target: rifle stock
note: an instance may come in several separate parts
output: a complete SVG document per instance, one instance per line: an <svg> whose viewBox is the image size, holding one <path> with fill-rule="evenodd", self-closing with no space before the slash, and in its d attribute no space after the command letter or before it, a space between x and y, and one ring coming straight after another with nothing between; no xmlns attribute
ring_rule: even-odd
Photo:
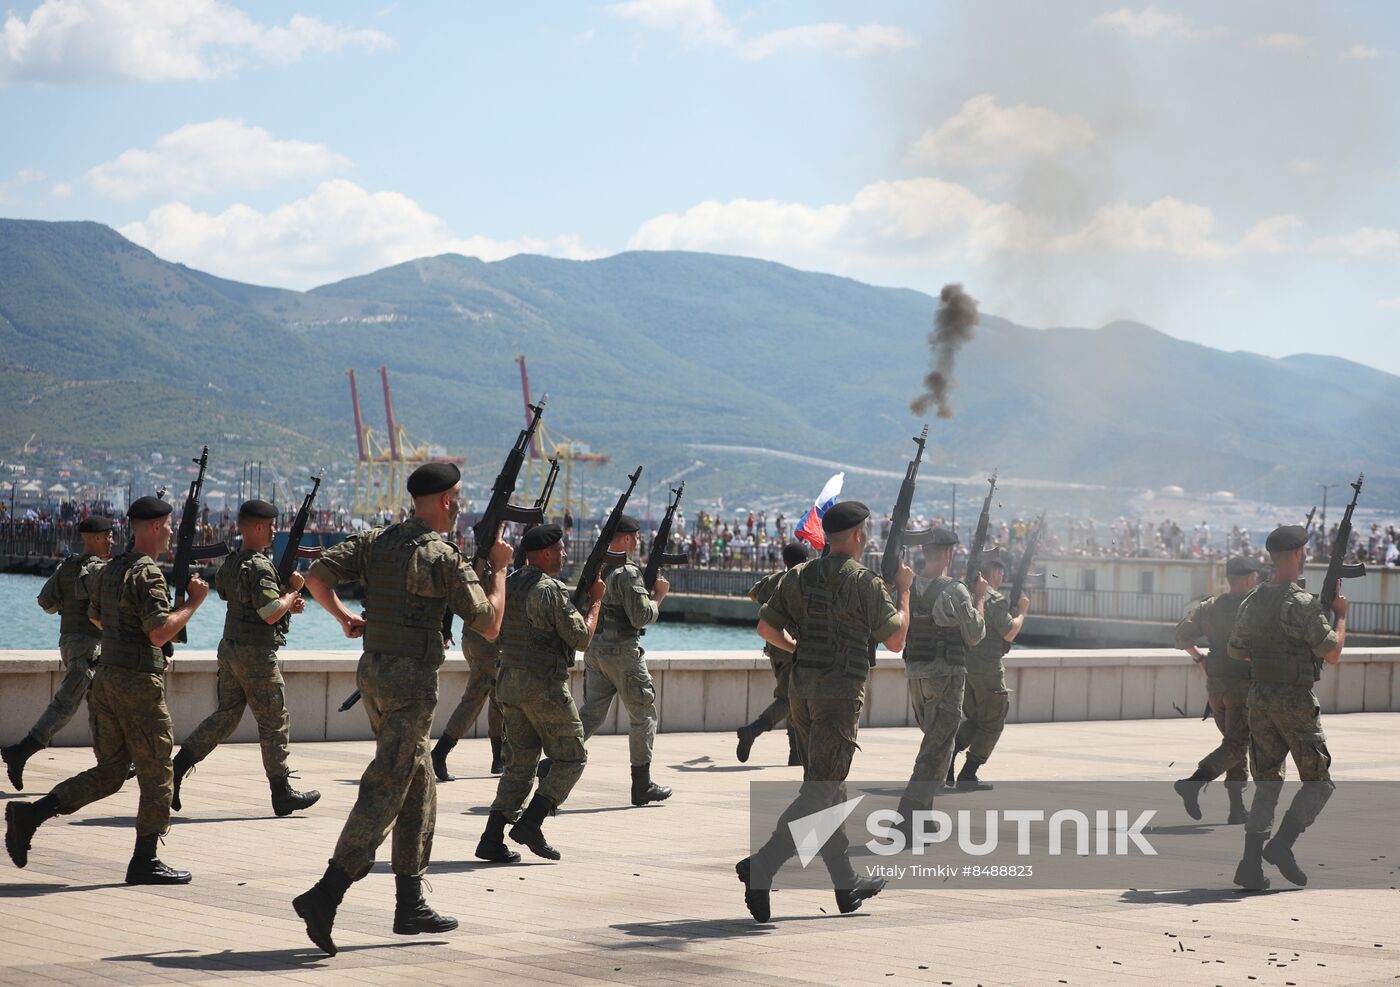
<svg viewBox="0 0 1400 987"><path fill-rule="evenodd" d="M918 472L925 449L928 427L925 423L919 436L913 438L917 448L915 457L907 466L905 475L891 515L891 522L881 561L881 575L887 585L893 588L905 546L908 523Z"/></svg>

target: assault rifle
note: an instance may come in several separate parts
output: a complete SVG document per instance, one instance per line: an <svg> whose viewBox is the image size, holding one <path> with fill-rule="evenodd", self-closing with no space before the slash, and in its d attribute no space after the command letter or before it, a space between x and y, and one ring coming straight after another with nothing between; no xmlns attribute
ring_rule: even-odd
<svg viewBox="0 0 1400 987"><path fill-rule="evenodd" d="M675 553L668 552L671 530L685 484L681 480L680 487L672 489L673 498L669 504L663 519L654 536L646 567L643 572L643 583L649 593L653 590L662 566L667 565L684 565L690 560L685 552Z"/></svg>
<svg viewBox="0 0 1400 987"><path fill-rule="evenodd" d="M917 447L915 458L906 466L906 474L899 491L891 517L889 532L881 561L881 575L887 585L893 589L906 543L908 524L917 475L925 449L928 428L925 423L919 436L912 438Z"/></svg>
<svg viewBox="0 0 1400 987"><path fill-rule="evenodd" d="M1323 581L1320 597L1323 610L1330 613L1338 593L1338 585L1341 579L1361 578L1367 574L1364 563L1347 564L1345 560L1352 530L1352 517L1364 479L1363 473L1351 486L1354 492L1352 500L1346 508L1333 542L1327 572Z"/></svg>
<svg viewBox="0 0 1400 987"><path fill-rule="evenodd" d="M982 560L989 531L990 511L994 496L997 479L995 471L989 479L989 491L984 501L972 541L969 547L964 582L968 589L975 594L977 582L981 572Z"/></svg>
<svg viewBox="0 0 1400 987"><path fill-rule="evenodd" d="M278 562L277 569L280 585L286 588L299 558L318 558L321 554L321 548L302 547L301 543L310 515L312 506L322 480L322 473L310 478L313 485L310 491L305 497L288 532L288 539Z"/></svg>
<svg viewBox="0 0 1400 987"><path fill-rule="evenodd" d="M534 509L539 511L542 519L548 506L559 470L559 459L557 455L549 460L550 468L535 504ZM517 544L513 568L521 568L525 563L525 552L522 544Z"/></svg>
<svg viewBox="0 0 1400 987"><path fill-rule="evenodd" d="M629 476L629 486L619 497L609 516L604 523L587 559L582 568L572 598L575 607L586 613L590 588L597 579L605 565L616 565L625 562L625 556L611 551L609 546L615 536L627 503L643 471L643 467L639 465L634 473Z"/></svg>
<svg viewBox="0 0 1400 987"><path fill-rule="evenodd" d="M191 482L183 508L172 561L172 573L170 584L175 609L183 606L191 573L192 562L216 559L228 554L229 548L222 542L199 546L194 545L199 525L200 501L208 463L208 448L206 444L199 458L192 460L198 467L197 477ZM183 626L174 640L184 643L189 639ZM173 655L173 646L168 642L162 649L166 657Z"/></svg>
<svg viewBox="0 0 1400 987"><path fill-rule="evenodd" d="M1041 512L1033 530L1028 534L1024 550L1014 573L1008 598L1011 617L1018 616L1019 602L1024 593L1032 560L1035 553L1045 520L1045 512Z"/></svg>

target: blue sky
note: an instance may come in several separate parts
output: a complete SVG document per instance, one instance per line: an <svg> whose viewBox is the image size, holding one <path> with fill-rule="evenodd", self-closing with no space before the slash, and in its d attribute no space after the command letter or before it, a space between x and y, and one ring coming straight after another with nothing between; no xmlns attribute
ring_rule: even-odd
<svg viewBox="0 0 1400 987"><path fill-rule="evenodd" d="M0 41L0 215L105 221L164 257L244 280L303 288L428 253L455 250L494 259L524 250L584 259L630 249L698 249L755 256L925 291L961 279L987 310L1032 325L1096 325L1127 317L1209 345L1275 354L1325 351L1400 372L1400 6L1377 3L1128 4L1101 2L963 4L692 0L549 4L32 0L11 7Z"/></svg>

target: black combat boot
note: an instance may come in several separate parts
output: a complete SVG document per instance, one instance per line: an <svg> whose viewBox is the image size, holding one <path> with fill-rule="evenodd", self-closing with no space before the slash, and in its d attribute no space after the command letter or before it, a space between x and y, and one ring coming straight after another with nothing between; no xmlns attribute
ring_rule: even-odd
<svg viewBox="0 0 1400 987"><path fill-rule="evenodd" d="M956 789L960 792L993 790L993 785L980 781L977 775L977 771L984 762L980 761L969 754L965 759L964 766L957 776Z"/></svg>
<svg viewBox="0 0 1400 987"><path fill-rule="evenodd" d="M458 741L444 734L436 743L431 753L431 758L435 776L438 782L450 782L456 780L455 776L449 773L446 762L446 758Z"/></svg>
<svg viewBox="0 0 1400 987"><path fill-rule="evenodd" d="M5 810L6 828L5 841L7 852L16 866L22 868L27 865L28 855L34 833L42 823L58 814L58 802L52 795L47 795L35 802L15 801L7 803Z"/></svg>
<svg viewBox="0 0 1400 987"><path fill-rule="evenodd" d="M1246 831L1244 853L1234 876L1234 883L1247 890L1260 891L1270 888L1270 880L1263 874L1261 857L1262 849L1269 836L1268 832L1255 833Z"/></svg>
<svg viewBox="0 0 1400 987"><path fill-rule="evenodd" d="M291 787L289 775L284 777L270 780L271 800L275 815L279 817L287 816L295 811L307 809L320 800L320 792L314 790L303 792L296 791Z"/></svg>
<svg viewBox="0 0 1400 987"><path fill-rule="evenodd" d="M554 803L541 793L536 792L531 802L510 830L509 835L512 840L525 846L538 856L552 860L561 860L561 853L548 843L542 831L542 822L554 807Z"/></svg>
<svg viewBox="0 0 1400 987"><path fill-rule="evenodd" d="M887 885L883 878L857 877L850 889L836 888L835 895L839 910L843 915L856 911L862 902L879 894Z"/></svg>
<svg viewBox="0 0 1400 987"><path fill-rule="evenodd" d="M486 828L479 841L475 853L476 857L489 862L502 863L515 863L521 859L520 855L507 847L504 841L505 827L508 821L504 813L493 809L488 816Z"/></svg>
<svg viewBox="0 0 1400 987"><path fill-rule="evenodd" d="M335 956L338 950L331 936L336 912L352 882L351 878L332 863L328 867L323 877L309 890L293 900L294 911L304 920L308 936L313 943L329 956Z"/></svg>
<svg viewBox="0 0 1400 987"><path fill-rule="evenodd" d="M956 784L954 768L955 770L956 752L950 757L950 761L945 780L945 787L950 788L954 788Z"/></svg>
<svg viewBox="0 0 1400 987"><path fill-rule="evenodd" d="M788 727L787 732L789 748L788 765L790 767L798 766L799 767L803 765L803 754L798 741L796 732L792 727Z"/></svg>
<svg viewBox="0 0 1400 987"><path fill-rule="evenodd" d="M174 869L160 861L156 856L157 835L153 834L145 836L137 836L134 852L126 872L125 881L128 885L164 885L187 884L192 880L191 872Z"/></svg>
<svg viewBox="0 0 1400 987"><path fill-rule="evenodd" d="M650 776L650 764L631 766L632 776L631 801L633 806L640 806L653 802L664 801L672 795L672 789L653 783Z"/></svg>
<svg viewBox="0 0 1400 987"><path fill-rule="evenodd" d="M1174 789L1181 798L1186 812L1194 820L1201 820L1202 814L1199 804L1199 793L1211 779L1209 773L1199 768L1188 778L1179 780L1174 783Z"/></svg>
<svg viewBox="0 0 1400 987"><path fill-rule="evenodd" d="M419 876L396 875L396 903L393 930L396 935L416 935L422 933L436 934L456 930L460 924L455 918L439 914L426 903L422 893L423 878Z"/></svg>
<svg viewBox="0 0 1400 987"><path fill-rule="evenodd" d="M736 873L739 879L745 886L744 898L746 906L753 918L760 923L767 923L771 916L770 890L751 887L751 858L745 858L736 864Z"/></svg>
<svg viewBox="0 0 1400 987"><path fill-rule="evenodd" d="M27 760L44 747L30 734L15 744L0 748L0 758L4 761L9 779L16 791L23 791L23 771Z"/></svg>
<svg viewBox="0 0 1400 987"><path fill-rule="evenodd" d="M1229 799L1230 807L1227 822L1230 825L1244 824L1248 818L1248 810L1245 805L1243 797L1245 786L1244 782L1225 782L1225 788Z"/></svg>
<svg viewBox="0 0 1400 987"><path fill-rule="evenodd" d="M502 773L504 764L503 759L503 737L490 737L489 741L492 753L492 757L490 767L490 773L494 775L499 775Z"/></svg>
<svg viewBox="0 0 1400 987"><path fill-rule="evenodd" d="M751 723L741 727L737 731L738 741L736 751L736 758L741 763L746 763L750 755L752 747L757 737L769 729L768 724L760 717Z"/></svg>
<svg viewBox="0 0 1400 987"><path fill-rule="evenodd" d="M181 792L181 787L183 779L195 766L197 762L189 752L187 748L182 747L175 757L173 763L173 789L171 807L173 811L182 811Z"/></svg>
<svg viewBox="0 0 1400 987"><path fill-rule="evenodd" d="M1303 830L1291 814L1285 814L1273 838L1261 850L1262 858L1277 867L1281 874L1295 885L1302 886L1307 884L1308 878L1298 865L1292 850L1294 843Z"/></svg>

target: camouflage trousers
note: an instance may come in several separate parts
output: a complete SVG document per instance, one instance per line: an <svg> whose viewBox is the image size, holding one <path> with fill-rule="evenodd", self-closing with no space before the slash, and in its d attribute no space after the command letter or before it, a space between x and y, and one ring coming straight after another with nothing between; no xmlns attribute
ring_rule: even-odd
<svg viewBox="0 0 1400 987"><path fill-rule="evenodd" d="M1005 683L1004 670L999 668L991 671L967 671L962 704L962 720L956 732L955 750L967 749L969 758L981 763L988 761L1004 729L1009 709L1009 692Z"/></svg>
<svg viewBox="0 0 1400 987"><path fill-rule="evenodd" d="M28 733L43 749L50 745L54 735L71 721L88 692L100 652L100 637L72 633L59 635L59 650L65 673L48 706Z"/></svg>
<svg viewBox="0 0 1400 987"><path fill-rule="evenodd" d="M657 722L654 683L645 661L643 648L633 644L616 645L596 644L586 651L584 701L580 713L585 740L593 735L609 713L614 697L619 696L629 716L629 739L630 763L634 766L650 764L652 758Z"/></svg>
<svg viewBox="0 0 1400 987"><path fill-rule="evenodd" d="M331 862L356 881L371 869L377 849L393 829L391 859L393 872L400 876L422 876L429 863L436 819L436 785L431 762L429 735L437 697L440 660L365 652L358 663L357 682L376 742L375 756L361 777L357 798L339 836Z"/></svg>
<svg viewBox="0 0 1400 987"><path fill-rule="evenodd" d="M935 795L944 782L953 757L956 738L961 719L967 672L963 667L939 664L934 674L908 679L908 686L917 724L923 732L923 737L904 796L913 801L918 808L928 809Z"/></svg>
<svg viewBox="0 0 1400 987"><path fill-rule="evenodd" d="M51 791L61 814L70 814L87 805L111 795L122 789L130 766L134 765L140 792L136 822L137 836L164 835L169 829L170 807L173 791L173 725L166 705L164 675L99 665L87 697L91 733L97 765L62 782Z"/></svg>
<svg viewBox="0 0 1400 987"><path fill-rule="evenodd" d="M776 686L773 693L774 699L758 716L758 722L762 723L767 730L772 730L782 724L789 714L789 703L788 692L792 666L792 655L786 654L781 658L768 655L776 681Z"/></svg>
<svg viewBox="0 0 1400 987"><path fill-rule="evenodd" d="M475 723L484 705L488 707L488 736L495 738L503 736L503 713L497 697L497 659L493 656L478 657L467 653L468 677L466 687L461 699L451 715L443 731L443 736L459 742Z"/></svg>
<svg viewBox="0 0 1400 987"><path fill-rule="evenodd" d="M250 707L257 725L264 769L267 777L272 780L288 777L289 714L285 702L285 689L275 647L236 644L225 639L220 641L218 649L217 687L218 707L196 727L182 745L198 764L236 730L246 708Z"/></svg>
<svg viewBox="0 0 1400 987"><path fill-rule="evenodd" d="M1320 719L1320 705L1309 686L1273 684L1254 682L1248 692L1248 719L1251 749L1250 768L1256 784L1246 828L1248 832L1267 832L1271 829L1283 782L1283 767L1291 753L1302 783L1286 812L1302 830L1312 824L1335 790L1329 771L1331 761Z"/></svg>
<svg viewBox="0 0 1400 987"><path fill-rule="evenodd" d="M584 730L566 681L553 680L541 673L521 668L505 668L500 671L497 693L505 724L507 757L491 809L515 820L530 794L541 752L552 760L552 766L540 784L538 792L557 806L563 803L583 773L587 757L584 745Z"/></svg>
<svg viewBox="0 0 1400 987"><path fill-rule="evenodd" d="M781 815L770 838L751 859L751 885L756 888L768 888L778 870L797 852L789 823L847 800L845 784L857 744L856 740L863 701L861 697L846 699L819 699L790 697L789 723L796 735L799 749L804 752L803 781L795 800ZM853 888L856 876L849 859L849 841L843 826L837 828L819 851L835 888Z"/></svg>
<svg viewBox="0 0 1400 987"><path fill-rule="evenodd" d="M1208 681L1208 699L1213 718L1222 738L1220 744L1199 762L1198 768L1212 779L1224 774L1226 786L1246 787L1248 777L1246 769L1250 739L1248 715L1248 696L1251 683L1247 680L1233 680L1210 677Z"/></svg>

